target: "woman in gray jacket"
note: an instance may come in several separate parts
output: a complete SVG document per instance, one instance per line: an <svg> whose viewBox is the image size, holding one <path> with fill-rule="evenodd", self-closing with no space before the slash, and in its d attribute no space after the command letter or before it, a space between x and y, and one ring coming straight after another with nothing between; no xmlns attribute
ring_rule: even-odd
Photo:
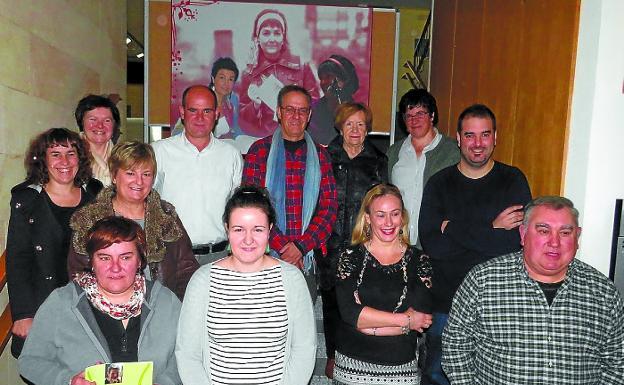
<svg viewBox="0 0 624 385"><path fill-rule="evenodd" d="M85 379L84 371L87 367L100 363L153 361L153 382L160 385L181 385L174 354L175 339L180 303L175 295L157 281L153 283L143 278L141 265L145 265L145 234L136 222L120 217L107 217L95 223L88 236L87 247L91 271L82 273L67 285L52 292L35 315L33 325L18 362L21 376L36 384L71 385L91 385L95 383Z"/></svg>
<svg viewBox="0 0 624 385"><path fill-rule="evenodd" d="M266 190L251 186L237 188L226 205L223 218L230 245L228 257L202 267L194 274L188 286L180 315L176 351L180 375L185 385L224 384L306 384L310 378L315 364L316 334L311 300L302 273L294 266L267 255L269 234L276 217Z"/></svg>

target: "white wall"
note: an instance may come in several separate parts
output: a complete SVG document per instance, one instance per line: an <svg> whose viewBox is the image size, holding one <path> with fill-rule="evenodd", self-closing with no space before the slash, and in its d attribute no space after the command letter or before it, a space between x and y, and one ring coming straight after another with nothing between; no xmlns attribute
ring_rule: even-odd
<svg viewBox="0 0 624 385"><path fill-rule="evenodd" d="M597 268L606 275L609 271L612 229L615 199L624 197L624 0L581 0L581 7L578 43L566 168L564 172L565 179L564 195L572 200L579 209L583 228L579 258Z"/></svg>

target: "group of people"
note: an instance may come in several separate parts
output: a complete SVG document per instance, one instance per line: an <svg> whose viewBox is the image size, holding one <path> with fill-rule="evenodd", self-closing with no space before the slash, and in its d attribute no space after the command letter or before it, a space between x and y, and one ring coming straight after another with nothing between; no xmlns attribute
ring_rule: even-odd
<svg viewBox="0 0 624 385"><path fill-rule="evenodd" d="M620 384L624 367L624 307L621 296L607 278L575 257L580 233L578 214L571 201L558 196L532 199L527 180L519 169L493 160L497 131L495 114L481 103L466 108L458 118L456 141L436 129L438 114L435 98L425 90L409 90L398 105L409 135L382 153L366 138L372 127L372 112L364 105L347 100L337 105L333 127L338 134L324 147L306 131L312 117L313 97L305 87L293 84L282 87L277 96L277 129L251 145L245 158L231 145L214 136L220 113L218 94L210 86L194 85L184 91L180 112L184 131L152 145L137 142L113 143L119 124L115 105L91 94L79 103L76 114L83 137L67 129L53 128L35 137L26 155L27 180L13 189L7 247L7 276L13 320L13 350L25 381L37 384L91 384L83 370L99 362L153 361L154 384L307 384L314 368L317 343L313 306L320 290L328 361L325 373L337 384L531 384L541 382L568 384Z"/></svg>

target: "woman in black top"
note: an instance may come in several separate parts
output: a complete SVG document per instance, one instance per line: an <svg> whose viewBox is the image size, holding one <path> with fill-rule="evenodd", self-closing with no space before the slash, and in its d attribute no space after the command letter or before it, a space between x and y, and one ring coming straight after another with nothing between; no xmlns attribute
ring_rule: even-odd
<svg viewBox="0 0 624 385"><path fill-rule="evenodd" d="M331 159L336 185L338 207L337 218L332 228L332 232L327 245L327 255L323 258L317 258L317 264L320 274L320 292L322 296L324 333L326 350L328 359L325 372L328 377L332 379L335 351L335 336L340 318L335 293L336 264L339 256L351 243L351 234L363 198L369 188L376 184L387 182L387 157L373 145L367 138L367 134L372 130L372 113L367 107L359 103L347 102L339 106L336 115L335 126L341 134L333 139L328 148Z"/></svg>
<svg viewBox="0 0 624 385"><path fill-rule="evenodd" d="M399 190L394 185L381 184L372 188L365 196L352 235L352 247L346 249L339 258L336 292L342 320L337 335L337 347L334 380L337 384L385 383L400 384L419 384L420 374L417 364L418 357L417 352L418 340L423 330L429 327L432 319L430 312L431 303L429 289L431 285L431 269L428 258L418 249L409 245L408 219Z"/></svg>
<svg viewBox="0 0 624 385"><path fill-rule="evenodd" d="M25 165L27 172L26 180L12 189L11 208L7 239L7 257L6 261L9 298L13 321L12 334L13 332L12 354L18 358L25 339L29 332L35 312L48 295L56 288L65 285L68 281L66 262L71 236L69 220L74 211L92 200L102 187L101 183L93 178L86 147L79 135L64 128L52 128L39 135L32 141L26 154Z"/></svg>

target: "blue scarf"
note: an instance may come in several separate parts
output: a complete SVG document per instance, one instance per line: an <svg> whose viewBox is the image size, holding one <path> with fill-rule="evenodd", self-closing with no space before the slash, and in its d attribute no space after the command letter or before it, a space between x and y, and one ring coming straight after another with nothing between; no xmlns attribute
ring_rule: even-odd
<svg viewBox="0 0 624 385"><path fill-rule="evenodd" d="M286 211L285 207L286 193L286 161L284 141L281 130L281 125L275 131L272 138L272 142L267 160L267 168L265 182L265 186L271 195L276 212L278 228L284 233L286 229ZM305 232L311 220L315 210L319 194L321 176L320 165L317 149L310 135L305 131L305 138L307 150L303 193L302 222L302 234ZM314 270L314 254L312 249L304 257L304 273L308 274ZM274 250L273 255L279 257Z"/></svg>

